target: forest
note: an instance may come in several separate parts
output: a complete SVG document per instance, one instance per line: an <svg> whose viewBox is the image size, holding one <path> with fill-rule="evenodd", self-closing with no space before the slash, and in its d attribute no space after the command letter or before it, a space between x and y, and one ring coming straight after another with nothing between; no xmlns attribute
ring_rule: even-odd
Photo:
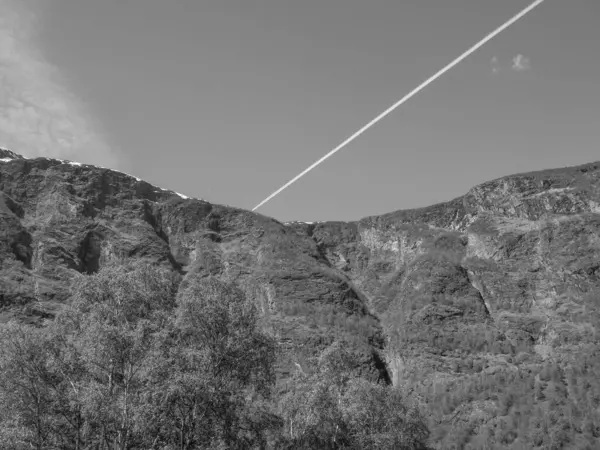
<svg viewBox="0 0 600 450"><path fill-rule="evenodd" d="M110 266L91 276L82 275L74 284L70 301L50 324L37 328L13 321L0 327L0 448L9 450L42 449L108 450L143 449L426 449L429 431L419 408L404 401L401 392L390 386L370 382L352 375L353 358L338 341L324 350L306 372L299 369L285 389L276 388L275 368L279 349L277 341L261 330L257 309L238 288L211 277L181 278L147 264L133 267Z"/></svg>
<svg viewBox="0 0 600 450"><path fill-rule="evenodd" d="M263 330L257 306L236 286L210 276L180 276L151 265L114 265L105 266L98 274L78 276L71 289L71 299L60 313L44 326L37 327L12 321L0 327L0 448L8 450L43 449L107 450L144 449L499 449L596 449L600 433L600 355L591 341L568 365L553 360L528 364L522 351L510 358L518 365L516 371L485 371L486 361L468 356L468 350L478 343L468 343L463 361L452 370L462 376L432 389L419 389L418 383L395 386L369 381L356 374L357 361L341 340L335 341L282 384L277 382L276 369L281 348L276 338ZM505 352L502 347L491 346L489 351Z"/></svg>

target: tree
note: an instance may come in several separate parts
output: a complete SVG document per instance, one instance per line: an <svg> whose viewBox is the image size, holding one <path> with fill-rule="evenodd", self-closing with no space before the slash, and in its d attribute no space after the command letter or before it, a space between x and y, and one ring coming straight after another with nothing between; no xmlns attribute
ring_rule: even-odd
<svg viewBox="0 0 600 450"><path fill-rule="evenodd" d="M377 384L355 377L351 369L356 366L353 356L346 351L342 343L336 342L323 351L317 361L317 366L312 374L297 373L295 388L284 397L282 403L282 414L285 421L285 433L290 441L288 449L310 449L314 448L331 449L391 449L410 450L424 448L429 433L417 408L406 406L399 391L387 385Z"/></svg>
<svg viewBox="0 0 600 450"><path fill-rule="evenodd" d="M180 280L155 266L143 265L135 267L109 266L92 275L80 277L74 284L70 303L45 330L12 323L0 327L0 449L63 449L88 450L237 448L242 449L267 448L270 433L281 428L281 420L270 412L268 403L274 381L275 341L260 330L257 310L238 288L216 280L191 277L177 296Z"/></svg>
<svg viewBox="0 0 600 450"><path fill-rule="evenodd" d="M134 448L143 438L135 422L139 412L144 409L143 397L147 389L145 375L155 343L160 338L174 308L177 280L168 273L149 265L142 265L134 268L115 266L105 268L95 275L80 278L74 287L70 305L63 310L49 330L53 344L52 361L56 371L62 376L62 387L73 413L77 418L74 428L76 448L93 445L99 448L122 449Z"/></svg>
<svg viewBox="0 0 600 450"><path fill-rule="evenodd" d="M175 446L180 449L205 448L267 448L267 431L275 429L281 425L263 404L269 398L274 381L275 341L259 329L257 309L239 289L215 279L196 276L188 280L179 295L172 325L155 354L149 375L152 385L151 394L147 398L146 422L149 429L156 430L154 442Z"/></svg>
<svg viewBox="0 0 600 450"><path fill-rule="evenodd" d="M409 450L426 448L425 442L430 434L418 409L414 406L408 407L405 403L399 390L384 385L371 383L361 379L352 379L344 396L342 406L344 417L356 448Z"/></svg>
<svg viewBox="0 0 600 450"><path fill-rule="evenodd" d="M2 407L0 422L3 443L9 448L64 449L118 449L135 448L140 439L135 434L135 420L138 410L143 409L142 394L146 388L143 376L149 353L168 320L175 303L177 280L167 273L151 266L144 265L134 268L110 266L92 276L82 276L74 283L71 301L47 329L37 329L15 323L0 327L0 400Z"/></svg>
<svg viewBox="0 0 600 450"><path fill-rule="evenodd" d="M0 327L0 397L0 449L18 449L33 448L39 450L47 448L52 441L53 417L51 405L53 394L50 388L52 375L48 370L48 362L45 350L47 342L40 330L10 322Z"/></svg>

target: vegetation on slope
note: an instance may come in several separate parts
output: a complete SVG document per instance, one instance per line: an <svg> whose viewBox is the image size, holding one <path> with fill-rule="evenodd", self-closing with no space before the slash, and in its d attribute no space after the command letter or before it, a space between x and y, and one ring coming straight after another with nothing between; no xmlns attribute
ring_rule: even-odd
<svg viewBox="0 0 600 450"><path fill-rule="evenodd" d="M290 449L412 449L423 448L428 432L417 410L406 406L399 392L385 385L378 385L352 377L353 357L339 345L330 346L307 373L301 369L283 397L273 396L277 350L276 340L262 331L256 306L238 288L211 277L187 277L182 284L177 276L149 265L133 267L108 266L95 275L83 275L75 282L70 302L47 327L41 329L12 322L0 326L0 448L13 450L28 449Z"/></svg>
<svg viewBox="0 0 600 450"><path fill-rule="evenodd" d="M126 175L92 166L75 166L63 161L40 158L27 160L11 154L0 170L0 323L15 318L40 330L9 323L0 334L1 445L7 448L413 448L426 440L434 449L600 449L599 330L600 326L600 164L505 177L476 186L461 198L426 208L396 212L351 223L284 224L250 212L179 196ZM146 267L110 268L116 261L149 262L186 279Z"/></svg>

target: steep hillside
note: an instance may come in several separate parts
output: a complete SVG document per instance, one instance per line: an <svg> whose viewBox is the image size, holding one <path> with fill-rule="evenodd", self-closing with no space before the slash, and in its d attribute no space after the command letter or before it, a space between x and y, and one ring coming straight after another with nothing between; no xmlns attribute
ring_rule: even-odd
<svg viewBox="0 0 600 450"><path fill-rule="evenodd" d="M369 378L392 382L428 410L436 448L483 448L483 443L496 443L501 448L596 448L600 441L600 356L600 162L569 168L509 176L474 187L464 197L426 208L401 211L348 223L284 224L261 215L186 197L119 172L71 162L43 158L28 159L0 149L0 269L2 321L15 317L33 323L44 323L66 301L73 273L92 273L114 260L148 260L182 274L199 273L234 281L262 307L264 327L276 336L284 351L279 365L282 380L298 365L309 369L311 357L338 337L362 357L361 373Z"/></svg>
<svg viewBox="0 0 600 450"><path fill-rule="evenodd" d="M499 443L517 448L595 448L600 445L600 386L595 380L600 372L599 343L600 319L600 162L577 167L510 176L476 186L463 197L427 208L396 212L351 223L327 223L295 228L312 237L331 264L346 274L367 298L371 309L383 322L387 340L386 357L394 384L405 386L429 406L439 445L458 442L457 446L489 442L489 435L500 434ZM526 418L538 421L518 440L510 421L518 422ZM594 436L595 447L574 440L586 426ZM555 411L550 428L543 426L551 411Z"/></svg>
<svg viewBox="0 0 600 450"><path fill-rule="evenodd" d="M310 237L300 235L273 219L239 209L213 204L159 188L127 174L94 166L46 158L28 159L4 150L0 155L0 193L1 235L0 298L1 318L4 322L14 316L27 322L40 323L51 318L68 297L71 277L77 273L96 273L100 267L113 261L136 260L157 263L185 275L191 273L214 275L236 283L261 306L266 328L277 337L285 350L281 363L282 376L337 339L349 341L364 363L360 370L368 378L388 380L388 375L381 354L384 342L379 321L368 311L365 299L346 276L331 267Z"/></svg>

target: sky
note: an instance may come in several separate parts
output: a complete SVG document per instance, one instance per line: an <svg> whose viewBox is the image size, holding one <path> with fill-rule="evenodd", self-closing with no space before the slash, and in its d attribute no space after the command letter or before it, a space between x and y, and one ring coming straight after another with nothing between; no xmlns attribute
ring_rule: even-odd
<svg viewBox="0 0 600 450"><path fill-rule="evenodd" d="M213 202L249 209L529 4L526 0L0 0L0 144L24 155L68 159L125 171L159 186ZM599 0L548 0L345 148L257 211L283 221L355 220L370 215L429 205L461 196L478 183L514 173L600 161L600 27Z"/></svg>

